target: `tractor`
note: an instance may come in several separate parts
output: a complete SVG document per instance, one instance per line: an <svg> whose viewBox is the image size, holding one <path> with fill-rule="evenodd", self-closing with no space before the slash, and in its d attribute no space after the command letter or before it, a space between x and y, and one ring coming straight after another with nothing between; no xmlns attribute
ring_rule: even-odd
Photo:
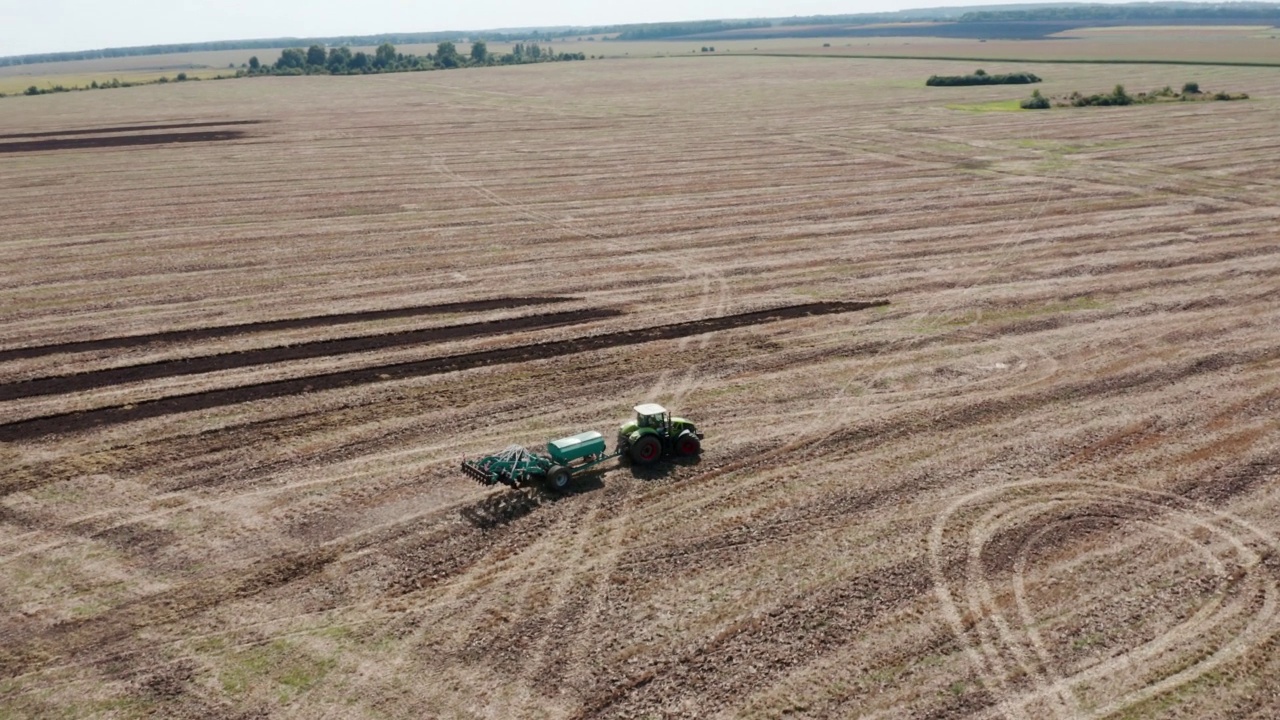
<svg viewBox="0 0 1280 720"><path fill-rule="evenodd" d="M546 443L546 453L533 452L521 446L513 445L500 452L462 463L463 472L484 485L504 484L516 488L538 485L557 492L567 490L576 479L611 459L626 457L635 465L650 465L665 457L679 456L684 457L699 454L703 436L689 420L673 416L660 405L648 403L635 407L636 418L623 424L619 429L617 445L612 453L607 453L604 437L597 431L588 431Z"/></svg>
<svg viewBox="0 0 1280 720"><path fill-rule="evenodd" d="M700 443L704 435L687 419L672 416L664 407L655 403L647 403L635 407L636 418L619 427L617 450L619 454L626 454L635 465L650 465L665 457L677 456L684 457L696 455L700 452Z"/></svg>

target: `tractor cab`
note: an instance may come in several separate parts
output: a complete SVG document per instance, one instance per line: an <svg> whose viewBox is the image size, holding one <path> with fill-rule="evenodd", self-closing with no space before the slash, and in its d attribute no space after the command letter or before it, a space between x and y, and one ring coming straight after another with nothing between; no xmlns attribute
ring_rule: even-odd
<svg viewBox="0 0 1280 720"><path fill-rule="evenodd" d="M661 431L669 431L671 422L670 413L662 406L655 403L646 403L635 407L637 426L651 428Z"/></svg>

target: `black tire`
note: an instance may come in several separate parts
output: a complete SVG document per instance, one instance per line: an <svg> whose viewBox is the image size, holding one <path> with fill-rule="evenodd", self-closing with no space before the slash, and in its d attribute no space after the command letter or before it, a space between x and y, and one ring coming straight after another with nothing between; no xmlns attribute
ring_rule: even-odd
<svg viewBox="0 0 1280 720"><path fill-rule="evenodd" d="M662 443L655 435L644 435L629 446L629 454L633 463L637 465L650 465L658 461L662 455Z"/></svg>
<svg viewBox="0 0 1280 720"><path fill-rule="evenodd" d="M687 457L697 455L700 451L700 441L695 434L689 431L683 431L677 439L675 445L676 454L683 457Z"/></svg>
<svg viewBox="0 0 1280 720"><path fill-rule="evenodd" d="M572 483L572 476L570 470L564 466L553 465L549 470L546 477L546 485L548 489L558 492L562 492L568 489Z"/></svg>

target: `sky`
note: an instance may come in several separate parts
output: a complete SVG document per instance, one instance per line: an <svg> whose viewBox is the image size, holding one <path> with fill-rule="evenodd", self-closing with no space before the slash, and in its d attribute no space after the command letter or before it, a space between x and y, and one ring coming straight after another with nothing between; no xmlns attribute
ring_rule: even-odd
<svg viewBox="0 0 1280 720"><path fill-rule="evenodd" d="M985 4L1028 0L739 0L616 0L606 3L595 0L554 0L548 3L525 0L216 0L0 0L0 56L158 44L279 37L309 37L566 25L595 25L685 20L874 12L912 8Z"/></svg>

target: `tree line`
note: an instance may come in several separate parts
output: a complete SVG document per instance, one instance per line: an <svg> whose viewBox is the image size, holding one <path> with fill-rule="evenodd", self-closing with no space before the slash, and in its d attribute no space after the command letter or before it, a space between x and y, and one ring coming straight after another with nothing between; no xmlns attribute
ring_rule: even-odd
<svg viewBox="0 0 1280 720"><path fill-rule="evenodd" d="M305 75L318 74L345 75L416 71L560 61L586 60L584 53L557 52L534 43L515 43L511 52L500 54L490 53L484 41L473 42L468 53L460 53L453 42L445 41L438 44L435 52L421 56L399 53L391 43L382 43L372 54L343 47L326 48L317 44L306 49L296 48L285 49L273 64L264 64L255 55L233 75L219 75L211 79L217 80L264 75ZM179 73L173 80L166 76L153 81L121 81L117 79L100 83L95 80L88 86L70 86L56 85L43 88L31 85L22 95L39 95L86 90L109 89L192 80L199 81L199 77L188 78L187 73Z"/></svg>
<svg viewBox="0 0 1280 720"><path fill-rule="evenodd" d="M327 48L319 44L313 44L308 49L290 48L283 50L279 58L269 65L261 63L255 55L237 75L289 75L320 74L343 75L434 70L493 65L506 65L558 61L585 60L585 53L556 52L549 48L545 49L535 43L516 43L511 52L502 54L489 53L486 41L473 41L468 53L462 54L451 40L438 43L435 52L419 55L401 53L389 42L379 45L372 54L345 46Z"/></svg>

